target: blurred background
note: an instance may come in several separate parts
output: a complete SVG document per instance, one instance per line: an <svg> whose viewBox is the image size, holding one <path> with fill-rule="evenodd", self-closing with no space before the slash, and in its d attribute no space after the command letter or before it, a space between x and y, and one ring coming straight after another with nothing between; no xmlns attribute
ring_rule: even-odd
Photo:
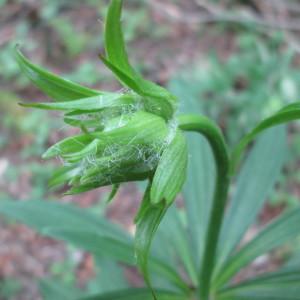
<svg viewBox="0 0 300 300"><path fill-rule="evenodd" d="M181 100L194 99L200 103L204 113L217 121L225 132L228 141L231 146L257 122L288 103L299 100L300 88L300 1L261 0L125 0L125 8L123 16L124 30L132 63L148 78L171 89ZM61 191L50 191L47 186L47 180L60 161L42 161L40 157L47 147L70 133L70 128L64 126L57 114L21 108L16 103L28 100L45 100L44 96L22 75L13 57L13 49L17 43L30 59L67 78L90 87L107 90L117 90L121 88L97 57L98 53L103 52L103 23L108 1L98 0L79 1L75 0L0 0L0 198L21 201L32 199L45 199L72 202L100 213L104 210L104 200L109 190L101 189L78 196L61 197ZM92 290L97 276L91 256L64 244L41 236L24 226L2 217L0 221L0 300L36 300L41 298L37 283L40 278L54 278L64 283ZM275 192L270 195L257 223L260 226L279 214L285 207L295 205L300 199L300 143L299 124L295 123L289 129L289 151L284 172ZM110 219L133 231L132 218L137 208L141 194L135 185L125 185L118 194L116 201L106 208L105 212ZM128 272L134 282L141 282L135 272Z"/></svg>

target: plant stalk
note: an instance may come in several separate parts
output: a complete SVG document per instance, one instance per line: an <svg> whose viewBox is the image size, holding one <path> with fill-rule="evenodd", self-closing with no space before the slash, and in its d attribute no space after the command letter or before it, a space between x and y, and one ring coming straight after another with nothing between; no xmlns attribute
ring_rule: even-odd
<svg viewBox="0 0 300 300"><path fill-rule="evenodd" d="M222 133L218 126L214 124L211 120L203 116L197 115L183 115L179 117L179 126L182 130L198 132L206 137L212 149L216 165L217 174L212 209L210 215L206 234L205 245L199 277L199 299L204 300L210 300L210 289L216 254L220 232L226 204L230 181L230 161L225 141Z"/></svg>

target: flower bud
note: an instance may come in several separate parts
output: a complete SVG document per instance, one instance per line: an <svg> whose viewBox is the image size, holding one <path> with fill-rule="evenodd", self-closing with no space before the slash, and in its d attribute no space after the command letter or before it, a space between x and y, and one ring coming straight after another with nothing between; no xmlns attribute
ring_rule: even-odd
<svg viewBox="0 0 300 300"><path fill-rule="evenodd" d="M86 133L65 139L61 141L49 148L43 157L48 158L55 156L59 156L65 163L67 167L66 173L75 175L73 177L65 176L66 182L71 183L74 191L79 187L94 188L108 185L137 180L144 180L152 176L159 162L161 156L164 150L168 145L170 138L174 129L161 117L143 111L139 111L132 114L126 115L122 115L109 121L106 125L103 131L97 131L90 133Z"/></svg>

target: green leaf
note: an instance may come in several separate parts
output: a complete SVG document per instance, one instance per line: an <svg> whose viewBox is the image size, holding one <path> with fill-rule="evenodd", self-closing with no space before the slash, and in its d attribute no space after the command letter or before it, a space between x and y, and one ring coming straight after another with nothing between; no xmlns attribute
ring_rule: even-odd
<svg viewBox="0 0 300 300"><path fill-rule="evenodd" d="M255 139L255 137L263 131L269 128L295 120L300 119L300 103L294 103L285 107L275 114L259 123L252 131L242 138L242 139L234 149L232 155L232 173L236 167L240 160L243 151L249 143Z"/></svg>
<svg viewBox="0 0 300 300"><path fill-rule="evenodd" d="M280 128L274 128L269 130L262 135L254 146L246 160L237 178L237 181L233 196L228 208L223 222L221 234L218 247L217 263L215 273L218 273L221 267L241 241L246 231L253 222L260 211L270 192L276 183L283 167L287 154L286 131L284 126Z"/></svg>
<svg viewBox="0 0 300 300"><path fill-rule="evenodd" d="M274 283L267 284L255 285L250 287L227 291L220 295L217 299L220 300L284 300L300 300L299 296L300 292L299 282L295 282L291 283L280 283L272 284Z"/></svg>
<svg viewBox="0 0 300 300"><path fill-rule="evenodd" d="M45 230L43 234L59 239L67 241L74 245L91 253L98 257L107 257L131 266L136 266L136 260L132 243L125 243L117 239L108 237L94 231L86 230L82 230L75 228L51 228ZM150 255L149 260L150 264L149 268L151 272L161 275L168 280L174 285L184 291L186 291L187 287L173 269L154 256Z"/></svg>
<svg viewBox="0 0 300 300"><path fill-rule="evenodd" d="M266 273L261 275L259 275L252 279L247 280L235 285L222 289L219 293L218 299L231 299L273 299L294 299L299 299L300 288L299 284L300 278L300 273L299 268L295 267L285 268L275 272Z"/></svg>
<svg viewBox="0 0 300 300"><path fill-rule="evenodd" d="M149 207L150 192L152 183L153 182L149 181L146 189L144 193L143 199L134 219L134 223L136 224L141 221L142 221L143 216L145 215Z"/></svg>
<svg viewBox="0 0 300 300"><path fill-rule="evenodd" d="M153 300L152 292L147 289L128 289L130 290L125 290L113 292L105 294L96 295L91 297L77 299L80 300L142 300L140 299L147 300ZM183 296L174 294L169 292L157 291L156 292L157 296L158 294L159 300L187 300L187 298Z"/></svg>
<svg viewBox="0 0 300 300"><path fill-rule="evenodd" d="M185 210L172 205L168 209L158 229L152 244L153 253L161 260L168 263L168 264L177 266L177 270L180 274L184 270L188 278L187 281L192 283L191 284L197 287L198 275L198 269L193 260L194 248L190 247L189 240L190 237L185 224L186 219ZM161 278L152 277L153 286L160 287Z"/></svg>
<svg viewBox="0 0 300 300"><path fill-rule="evenodd" d="M187 136L188 141L189 157L188 165L187 180L183 188L184 201L186 208L188 227L188 232L190 232L191 246L196 266L199 267L203 256L204 248L209 216L211 210L212 204L215 175L215 169L213 157L211 149L205 138L194 133L188 133Z"/></svg>
<svg viewBox="0 0 300 300"><path fill-rule="evenodd" d="M67 223L69 228L90 230L99 234L122 241L127 244L131 242L131 239L128 234L116 225L109 222L105 219L77 207L70 205L48 201L40 201L36 200L28 201L10 201L0 200L0 214L6 215L6 216L17 220L33 228L42 233L49 229L61 229L65 228Z"/></svg>
<svg viewBox="0 0 300 300"><path fill-rule="evenodd" d="M101 55L99 55L99 57L104 64L115 74L122 84L128 87L140 95L143 95L143 91L142 90L136 81L136 79L135 78L130 76L123 71L123 70L118 67L120 66L115 65L111 62Z"/></svg>
<svg viewBox="0 0 300 300"><path fill-rule="evenodd" d="M122 107L132 105L136 103L136 97L129 94L108 93L104 94L95 96L81 99L72 101L51 103L20 103L21 106L26 107L36 108L48 110L58 110L62 111L79 110L82 112L95 112L104 110L106 108L118 107Z"/></svg>
<svg viewBox="0 0 300 300"><path fill-rule="evenodd" d="M178 130L177 130L174 137L170 143L164 151L160 160L154 176L150 193L151 203L156 204L162 201L166 201L167 205L170 205L181 190L186 178L187 163L188 157L188 153L186 140L182 133Z"/></svg>
<svg viewBox="0 0 300 300"><path fill-rule="evenodd" d="M80 128L83 126L87 128L94 128L98 131L100 131L104 129L104 125L102 124L102 120L95 116L93 118L93 116L85 118L85 115L83 118L74 116L75 117L71 117L65 116L64 118L64 122L69 125L73 127L76 127ZM81 112L81 114L86 114L86 112Z"/></svg>
<svg viewBox="0 0 300 300"><path fill-rule="evenodd" d="M121 20L122 0L113 0L111 2L106 20L105 29L105 37L106 59L104 57L104 63L110 62L109 67L117 68L119 72L121 72L129 78L133 79L145 94L149 96L165 98L168 100L172 99L175 100L175 97L170 94L167 90L157 85L152 82L145 80L132 68L129 62L121 26Z"/></svg>
<svg viewBox="0 0 300 300"><path fill-rule="evenodd" d="M50 147L42 156L45 160L46 159L70 153L75 153L81 151L93 141L95 137L95 134L91 135L92 134L82 134L80 135L74 136L64 139ZM97 134L100 136L101 132Z"/></svg>
<svg viewBox="0 0 300 300"><path fill-rule="evenodd" d="M135 265L135 258L134 258L132 245L130 241L126 243L122 240L111 237L104 233L99 230L99 233L94 231L88 230L84 228L71 228L68 224L61 228L47 228L43 230L43 234L58 239L71 243L72 245L85 250L97 256L104 257L108 257L120 262L125 263L129 265Z"/></svg>
<svg viewBox="0 0 300 300"><path fill-rule="evenodd" d="M274 283L283 282L281 283L295 282L293 281L299 282L300 278L300 271L298 266L294 266L290 267L284 267L274 272L264 273L235 285L228 288L229 289L237 287L242 287L259 284L270 283Z"/></svg>
<svg viewBox="0 0 300 300"><path fill-rule="evenodd" d="M265 253L285 244L300 235L299 228L298 226L300 221L300 207L284 214L268 225L251 241L245 245L229 258L227 262L220 271L219 275L216 279L215 284L216 287L221 287L239 271L256 258Z"/></svg>
<svg viewBox="0 0 300 300"><path fill-rule="evenodd" d="M46 201L24 201L20 202L14 201L6 201L2 200L0 203L0 214L22 222L35 229L42 234L64 240L102 257L110 257L128 264L135 266L136 262L134 255L133 241L129 235L117 226L98 216L74 206ZM183 282L173 269L156 258L150 255L150 267L151 271L162 275L175 285L184 290L186 287Z"/></svg>
<svg viewBox="0 0 300 300"><path fill-rule="evenodd" d="M32 63L27 59L23 55L16 47L15 53L16 59L20 67L26 76L41 90L46 94L56 101L66 101L101 95L103 92L93 90L82 86L62 78L51 73Z"/></svg>
<svg viewBox="0 0 300 300"><path fill-rule="evenodd" d="M70 195L76 195L85 193L98 188L105 186L105 184L95 183L91 183L89 184L84 184L72 186L72 188L68 190L68 191L64 193L65 196Z"/></svg>
<svg viewBox="0 0 300 300"><path fill-rule="evenodd" d="M110 192L108 197L106 201L108 203L110 203L115 197L120 187L120 183L116 184L113 184L111 192Z"/></svg>
<svg viewBox="0 0 300 300"><path fill-rule="evenodd" d="M113 0L111 3L109 8L105 26L105 38L106 58L100 55L100 58L107 67L115 74L122 84L130 88L140 95L146 97L150 97L153 99L144 99L148 111L153 110L160 115L167 119L171 118L174 112L174 106L177 101L175 97L165 89L152 82L145 80L133 69L129 63L121 27L121 18L122 0Z"/></svg>
<svg viewBox="0 0 300 300"><path fill-rule="evenodd" d="M148 260L150 251L151 243L162 219L166 212L168 206L165 201L162 202L155 206L151 204L150 195L150 188L147 188L142 202L141 207L136 218L137 221L136 226L135 240L134 247L138 265L146 283L153 293L153 298L157 299L153 290L150 275L149 277Z"/></svg>
<svg viewBox="0 0 300 300"><path fill-rule="evenodd" d="M110 4L107 15L106 19L105 28L105 47L107 59L113 64L115 65L127 75L131 76L135 73L129 63L128 57L126 52L126 48L123 35L121 26L121 22L122 0L113 0Z"/></svg>

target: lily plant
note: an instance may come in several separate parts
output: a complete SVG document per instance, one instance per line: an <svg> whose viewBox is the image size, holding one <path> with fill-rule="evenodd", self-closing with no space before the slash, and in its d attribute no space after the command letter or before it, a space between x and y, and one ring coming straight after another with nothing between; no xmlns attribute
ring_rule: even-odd
<svg viewBox="0 0 300 300"><path fill-rule="evenodd" d="M223 133L214 121L201 114L182 114L178 113L179 99L163 87L145 79L130 65L126 50L121 25L122 0L112 0L109 7L105 24L105 52L98 56L125 88L117 92L108 92L89 89L57 76L32 63L16 48L16 58L22 70L33 83L54 101L39 103L21 103L23 107L62 111L65 123L80 130L80 134L65 138L49 148L42 157L48 159L58 156L64 164L54 173L49 186L69 186L68 194L78 194L105 186L113 186L109 200L112 200L121 184L133 181L148 181L141 204L135 219L136 229L134 243L135 261L149 288L144 290L138 289L99 296L91 299L197 299L205 300L212 299L276 299L265 296L266 290L256 291L256 297L241 293L243 286L228 288L230 280L247 260L252 258L250 249L242 250L236 255L231 254L223 257L223 261L218 259L222 227L231 180L241 162L243 153L251 142L264 130L300 118L300 103L294 103L282 109L277 113L258 124L251 132L244 136L234 149L228 149ZM193 274L191 270L192 283L188 283L181 275L151 259L151 244L160 223L180 192L186 180L190 150L187 143L186 132L196 132L203 136L208 142L212 151L216 172L212 202L207 219L202 253L198 263L189 269L197 269ZM178 288L162 291L153 284L152 268L158 269ZM270 277L260 278L261 282L275 283L277 279L293 286L289 278L300 278L300 274L294 270L289 277L279 271ZM105 243L109 243L108 239L97 246L105 248ZM8 210L0 207L0 212L9 214ZM252 282L243 284L246 288ZM281 299L300 299L298 297Z"/></svg>

